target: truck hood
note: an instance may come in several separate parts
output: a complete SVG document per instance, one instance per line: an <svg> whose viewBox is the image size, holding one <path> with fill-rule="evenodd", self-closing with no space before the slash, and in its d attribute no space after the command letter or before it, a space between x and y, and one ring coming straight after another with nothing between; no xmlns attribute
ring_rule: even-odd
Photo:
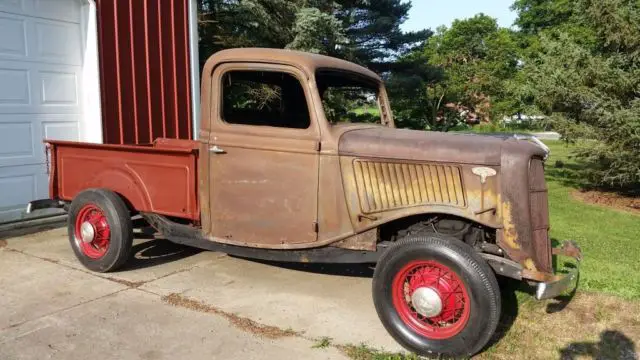
<svg viewBox="0 0 640 360"><path fill-rule="evenodd" d="M342 134L339 141L339 154L347 156L385 158L408 160L475 164L500 166L502 148L505 143L522 143L522 146L530 148L526 152L532 155L538 153L544 156L546 152L540 146L513 135L501 134L497 136L462 133L449 133L377 127L348 130Z"/></svg>

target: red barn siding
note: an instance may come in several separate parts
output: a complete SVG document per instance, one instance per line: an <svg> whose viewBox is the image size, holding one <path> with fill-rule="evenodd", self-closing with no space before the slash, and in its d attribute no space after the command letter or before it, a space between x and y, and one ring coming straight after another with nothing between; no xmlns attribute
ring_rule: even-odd
<svg viewBox="0 0 640 360"><path fill-rule="evenodd" d="M190 90L188 0L97 0L98 34L103 132L103 142L110 144L136 144L149 143L159 137L190 139L192 135L191 95Z"/></svg>

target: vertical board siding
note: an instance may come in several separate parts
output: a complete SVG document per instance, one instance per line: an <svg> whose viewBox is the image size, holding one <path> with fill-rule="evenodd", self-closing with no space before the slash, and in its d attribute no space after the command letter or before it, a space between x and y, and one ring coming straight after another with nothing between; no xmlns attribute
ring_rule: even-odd
<svg viewBox="0 0 640 360"><path fill-rule="evenodd" d="M190 139L192 135L191 95L190 90L188 0L96 0L98 20L101 96L103 123L103 142L110 144L140 144L149 143L159 137Z"/></svg>

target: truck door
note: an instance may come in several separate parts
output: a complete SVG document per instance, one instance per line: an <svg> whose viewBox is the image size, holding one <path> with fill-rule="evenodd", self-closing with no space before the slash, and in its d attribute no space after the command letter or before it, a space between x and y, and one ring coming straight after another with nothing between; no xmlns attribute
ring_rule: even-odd
<svg viewBox="0 0 640 360"><path fill-rule="evenodd" d="M293 67L264 64L229 64L218 66L213 74L211 108L211 131L209 135L209 183L211 227L210 234L216 241L260 247L285 248L290 244L315 242L318 238L316 229L319 155L318 151L319 131L307 85L304 74Z"/></svg>

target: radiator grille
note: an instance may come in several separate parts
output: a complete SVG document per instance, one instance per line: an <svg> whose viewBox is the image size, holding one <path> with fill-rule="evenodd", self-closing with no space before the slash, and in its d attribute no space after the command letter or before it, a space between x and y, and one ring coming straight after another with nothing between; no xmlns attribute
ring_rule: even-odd
<svg viewBox="0 0 640 360"><path fill-rule="evenodd" d="M533 234L532 234L534 249L539 267L539 270L548 271L552 271L550 244L548 233L549 224L548 197L546 185L544 177L544 165L541 159L534 158L530 160L529 171L530 209Z"/></svg>
<svg viewBox="0 0 640 360"><path fill-rule="evenodd" d="M548 200L547 190L544 178L544 167L542 159L533 158L530 162L529 175L530 187L530 204L532 225L534 230L541 229L547 229L549 225Z"/></svg>
<svg viewBox="0 0 640 360"><path fill-rule="evenodd" d="M387 162L355 160L354 169L361 208L364 213L383 211L403 207L430 204L446 205L464 207L465 205L460 169L456 166L446 165L397 163Z"/></svg>

